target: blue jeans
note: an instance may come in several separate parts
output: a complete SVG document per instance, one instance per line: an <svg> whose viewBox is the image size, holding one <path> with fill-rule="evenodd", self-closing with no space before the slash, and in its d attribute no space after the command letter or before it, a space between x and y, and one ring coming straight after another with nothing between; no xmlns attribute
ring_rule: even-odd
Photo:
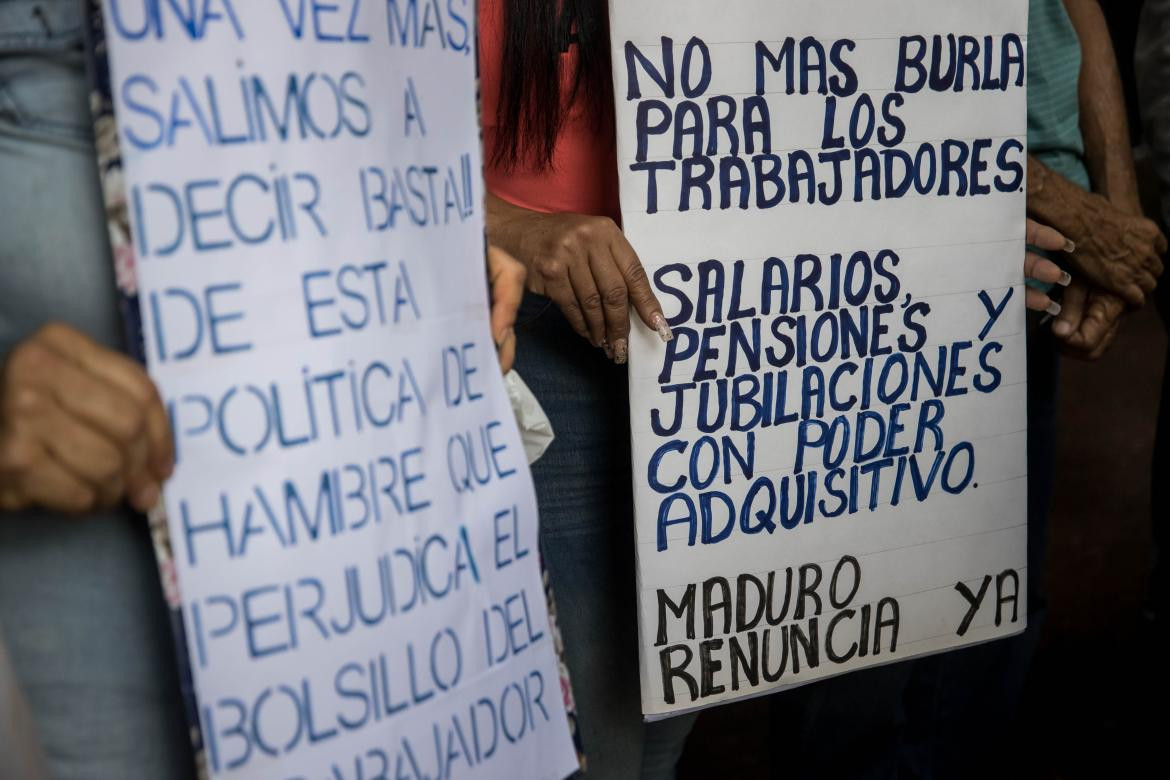
<svg viewBox="0 0 1170 780"><path fill-rule="evenodd" d="M627 375L572 330L560 312L549 300L529 294L519 312L517 370L546 410L557 439L533 468L541 522L541 543L557 601L557 611L578 710L588 778L670 780L695 716L691 714L647 725L642 723L639 691L633 513Z"/></svg>
<svg viewBox="0 0 1170 780"><path fill-rule="evenodd" d="M52 778L187 778L194 769L181 703L170 629L145 520L124 510L78 517L31 511L0 514L0 623L16 679L24 693ZM121 334L87 99L87 81L81 54L81 0L0 0L0 362L12 347L50 319L68 322L106 345L119 345ZM0 776L12 768L0 754Z"/></svg>

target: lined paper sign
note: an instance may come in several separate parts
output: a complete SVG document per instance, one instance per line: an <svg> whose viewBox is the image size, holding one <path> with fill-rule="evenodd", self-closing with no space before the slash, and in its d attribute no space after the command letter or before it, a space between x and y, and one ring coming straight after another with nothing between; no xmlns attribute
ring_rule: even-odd
<svg viewBox="0 0 1170 780"><path fill-rule="evenodd" d="M179 465L166 490L166 521L158 537L164 574L178 574L168 598L181 615L195 691L201 767L213 777L366 780L373 778L562 778L577 768L538 561L536 505L529 471L498 367L488 323L473 3L237 1L189 3L104 0L105 40L125 188L110 148L103 147L121 287L140 306L145 357L173 419Z"/></svg>
<svg viewBox="0 0 1170 780"><path fill-rule="evenodd" d="M740 698L818 678L1017 633L1025 628L1026 358L1023 329L1026 1L762 0L672 2L610 2L623 221L676 334L665 347L643 326L631 337L631 390L643 710L650 718Z"/></svg>

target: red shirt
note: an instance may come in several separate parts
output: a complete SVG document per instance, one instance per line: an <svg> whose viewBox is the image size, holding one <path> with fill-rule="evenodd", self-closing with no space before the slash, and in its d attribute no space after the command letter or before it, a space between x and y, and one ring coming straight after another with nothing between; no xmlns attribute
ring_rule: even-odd
<svg viewBox="0 0 1170 780"><path fill-rule="evenodd" d="M580 101L571 106L556 143L551 168L545 169L522 161L510 172L492 164L497 136L496 121L502 75L503 33L506 0L480 0L479 53L485 157L485 176L488 191L512 204L542 212L564 212L608 216L617 221L620 216L615 139L610 121L595 122L587 113L587 106ZM576 68L577 44L573 43L562 57L563 92L568 94Z"/></svg>

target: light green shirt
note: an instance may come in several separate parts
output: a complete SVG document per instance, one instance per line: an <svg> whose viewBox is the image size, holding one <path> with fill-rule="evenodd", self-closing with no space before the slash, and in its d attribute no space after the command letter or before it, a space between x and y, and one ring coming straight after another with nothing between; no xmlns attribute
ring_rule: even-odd
<svg viewBox="0 0 1170 780"><path fill-rule="evenodd" d="M1028 55L1028 144L1030 153L1051 169L1085 189L1090 189L1090 179L1084 160L1084 143L1080 128L1078 84L1082 58L1080 43L1062 0L1030 0Z"/></svg>

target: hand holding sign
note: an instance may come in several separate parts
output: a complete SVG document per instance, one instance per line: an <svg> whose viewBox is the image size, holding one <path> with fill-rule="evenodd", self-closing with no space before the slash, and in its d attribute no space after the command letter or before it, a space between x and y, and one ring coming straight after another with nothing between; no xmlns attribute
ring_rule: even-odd
<svg viewBox="0 0 1170 780"><path fill-rule="evenodd" d="M125 356L102 347L74 328L52 323L12 350L0 376L0 509L10 511L35 506L61 511L80 512L111 506L127 498L137 510L148 511L159 498L161 485L173 469L173 446L169 424L157 392L144 370Z"/></svg>
<svg viewBox="0 0 1170 780"><path fill-rule="evenodd" d="M1024 272L1026 278L1067 287L1071 280L1071 276L1052 261L1030 250L1025 253ZM1055 229L1028 218L1026 240L1028 245L1052 252L1059 251L1071 252L1076 248L1074 244ZM1030 287L1026 291L1026 307L1035 311L1046 311L1054 315L1059 314L1061 310L1059 304L1054 304L1049 296L1037 289Z"/></svg>
<svg viewBox="0 0 1170 780"><path fill-rule="evenodd" d="M595 346L604 348L608 357L621 365L627 361L631 304L646 325L657 331L663 341L670 341L670 331L641 262L618 226L610 218L563 213L544 214L515 206L489 195L488 224L492 240L512 252L529 269L528 286L533 292L549 297L559 306L576 332Z"/></svg>
<svg viewBox="0 0 1170 780"><path fill-rule="evenodd" d="M488 271L491 290L491 326L493 338L497 348L501 372L506 373L511 369L515 356L515 335L513 327L523 294L526 275L524 267L504 251L496 247L488 247Z"/></svg>

